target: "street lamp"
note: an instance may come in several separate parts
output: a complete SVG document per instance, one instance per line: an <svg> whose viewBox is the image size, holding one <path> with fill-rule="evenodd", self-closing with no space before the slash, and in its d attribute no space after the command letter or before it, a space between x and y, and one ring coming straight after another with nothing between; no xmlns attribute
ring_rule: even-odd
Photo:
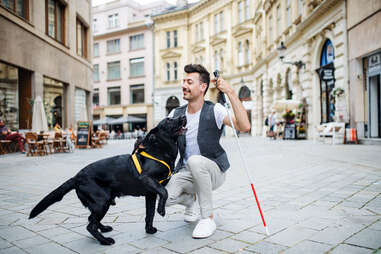
<svg viewBox="0 0 381 254"><path fill-rule="evenodd" d="M301 60L293 62L284 61L285 53L285 52L287 49L282 40L280 43L280 45L277 49L279 53L279 57L282 62L282 63L295 65L298 69L302 68L303 66L305 69L305 63L302 61Z"/></svg>

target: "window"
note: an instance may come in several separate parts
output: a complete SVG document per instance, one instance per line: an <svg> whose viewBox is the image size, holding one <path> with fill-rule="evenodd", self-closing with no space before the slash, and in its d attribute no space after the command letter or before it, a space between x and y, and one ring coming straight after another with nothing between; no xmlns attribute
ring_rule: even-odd
<svg viewBox="0 0 381 254"><path fill-rule="evenodd" d="M113 39L115 40L111 40L107 41L107 53L109 54L116 53L120 52L120 39Z"/></svg>
<svg viewBox="0 0 381 254"><path fill-rule="evenodd" d="M220 56L219 54L220 60L220 69L222 70L224 67L224 50L222 49L220 49Z"/></svg>
<svg viewBox="0 0 381 254"><path fill-rule="evenodd" d="M23 18L28 20L29 18L29 0L0 0L0 5L4 6L4 7L13 12L17 15Z"/></svg>
<svg viewBox="0 0 381 254"><path fill-rule="evenodd" d="M249 0L245 0L245 20L251 19L250 18L250 2Z"/></svg>
<svg viewBox="0 0 381 254"><path fill-rule="evenodd" d="M293 92L292 79L292 75L290 70L289 69L287 73L286 86L286 99L291 100L293 97Z"/></svg>
<svg viewBox="0 0 381 254"><path fill-rule="evenodd" d="M99 64L94 64L93 69L93 80L94 82L98 82L99 80Z"/></svg>
<svg viewBox="0 0 381 254"><path fill-rule="evenodd" d="M243 21L243 1L240 1L238 4L238 23L242 23Z"/></svg>
<svg viewBox="0 0 381 254"><path fill-rule="evenodd" d="M133 50L140 49L144 48L144 34L137 34L139 35L130 36L130 50Z"/></svg>
<svg viewBox="0 0 381 254"><path fill-rule="evenodd" d="M166 33L166 42L167 48L170 48L171 43L170 42L170 33L168 30Z"/></svg>
<svg viewBox="0 0 381 254"><path fill-rule="evenodd" d="M174 32L173 30L173 35L174 39L173 37L174 41L174 47L177 47L177 41L178 43L177 38L177 30L175 30Z"/></svg>
<svg viewBox="0 0 381 254"><path fill-rule="evenodd" d="M269 19L269 43L271 44L273 41L273 27L272 20L272 16L270 16Z"/></svg>
<svg viewBox="0 0 381 254"><path fill-rule="evenodd" d="M115 62L111 62L107 63L107 79L110 80L116 80L121 78L120 73L120 61L113 61Z"/></svg>
<svg viewBox="0 0 381 254"><path fill-rule="evenodd" d="M93 46L93 57L98 57L99 55L99 43L94 43Z"/></svg>
<svg viewBox="0 0 381 254"><path fill-rule="evenodd" d="M119 105L120 103L121 94L120 91L120 87L111 87L107 89L108 91L108 104L111 105Z"/></svg>
<svg viewBox="0 0 381 254"><path fill-rule="evenodd" d="M167 79L165 80L170 81L170 63L166 63L166 67Z"/></svg>
<svg viewBox="0 0 381 254"><path fill-rule="evenodd" d="M93 21L93 33L96 33L97 31L97 18L94 18Z"/></svg>
<svg viewBox="0 0 381 254"><path fill-rule="evenodd" d="M245 64L249 64L250 62L250 45L249 40L246 40L245 45Z"/></svg>
<svg viewBox="0 0 381 254"><path fill-rule="evenodd" d="M297 0L298 2L297 1L298 5L298 14L299 16L302 15L303 9L303 0Z"/></svg>
<svg viewBox="0 0 381 254"><path fill-rule="evenodd" d="M47 0L46 17L46 33L51 37L62 43L64 43L64 13L65 7L59 1L55 0Z"/></svg>
<svg viewBox="0 0 381 254"><path fill-rule="evenodd" d="M219 59L218 52L217 49L214 53L214 59L215 65L215 69L220 70L219 65Z"/></svg>
<svg viewBox="0 0 381 254"><path fill-rule="evenodd" d="M130 86L131 104L144 103L144 84L139 84L141 85L132 85Z"/></svg>
<svg viewBox="0 0 381 254"><path fill-rule="evenodd" d="M281 33L281 12L280 5L278 5L277 8L277 35L279 36Z"/></svg>
<svg viewBox="0 0 381 254"><path fill-rule="evenodd" d="M200 25L200 39L203 40L204 39L204 35L203 22L201 22Z"/></svg>
<svg viewBox="0 0 381 254"><path fill-rule="evenodd" d="M87 58L87 29L79 19L77 19L77 54L82 57Z"/></svg>
<svg viewBox="0 0 381 254"><path fill-rule="evenodd" d="M130 59L130 77L135 77L144 75L144 57L140 57L142 58L136 58Z"/></svg>
<svg viewBox="0 0 381 254"><path fill-rule="evenodd" d="M173 65L174 69L174 80L177 80L178 78L177 61L176 63L175 61Z"/></svg>
<svg viewBox="0 0 381 254"><path fill-rule="evenodd" d="M292 12L291 5L291 0L287 0L286 12L287 14L287 26L288 28L291 24L291 10Z"/></svg>
<svg viewBox="0 0 381 254"><path fill-rule="evenodd" d="M93 98L92 103L93 101L93 106L99 106L99 89L97 88L95 88L93 92Z"/></svg>
<svg viewBox="0 0 381 254"><path fill-rule="evenodd" d="M220 32L224 31L224 12L222 12L224 11L220 12Z"/></svg>
<svg viewBox="0 0 381 254"><path fill-rule="evenodd" d="M200 64L203 65L204 65L203 56L200 56Z"/></svg>
<svg viewBox="0 0 381 254"><path fill-rule="evenodd" d="M200 40L199 37L199 26L197 23L195 26L195 40L196 42Z"/></svg>
<svg viewBox="0 0 381 254"><path fill-rule="evenodd" d="M116 14L110 15L108 17L108 28L111 29L109 28L114 28L119 26L119 22L118 15L116 12Z"/></svg>
<svg viewBox="0 0 381 254"><path fill-rule="evenodd" d="M215 34L219 33L218 17L218 15L217 14L215 15L214 16L214 26Z"/></svg>
<svg viewBox="0 0 381 254"><path fill-rule="evenodd" d="M243 47L242 42L239 42L238 47L238 66L242 66L243 64L244 57L243 54Z"/></svg>

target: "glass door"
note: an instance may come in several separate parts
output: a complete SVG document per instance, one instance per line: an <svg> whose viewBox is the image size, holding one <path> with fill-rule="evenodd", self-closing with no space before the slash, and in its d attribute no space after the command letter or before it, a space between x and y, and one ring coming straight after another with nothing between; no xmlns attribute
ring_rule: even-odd
<svg viewBox="0 0 381 254"><path fill-rule="evenodd" d="M369 137L372 138L380 138L381 136L381 96L380 77L381 75L376 75L368 78L368 85L369 110Z"/></svg>

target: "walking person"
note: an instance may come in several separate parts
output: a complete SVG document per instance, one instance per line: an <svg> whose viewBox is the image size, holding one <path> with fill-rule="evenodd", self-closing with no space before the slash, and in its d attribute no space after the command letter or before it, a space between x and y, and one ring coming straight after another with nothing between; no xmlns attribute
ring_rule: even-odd
<svg viewBox="0 0 381 254"><path fill-rule="evenodd" d="M188 103L173 110L168 117L177 117L181 115L185 115L187 119L187 131L185 136L180 136L178 142L180 157L175 169L178 173L174 174L166 187L168 191L167 207L174 204L181 204L185 206L184 220L188 222L194 222L198 219L194 211L195 197L197 194L201 217L192 234L192 238L206 238L212 235L216 229L216 224L214 220L212 192L223 184L225 180L225 174L230 166L226 153L219 142L223 129L224 125L231 126L226 109L219 103L215 104L209 101L204 101L204 96L208 89L210 81L210 74L202 65L194 64L189 64L184 67L185 75L182 85L183 97ZM212 81L218 89L226 94L231 102L234 113L233 120L234 125L239 131L246 132L250 130L250 123L246 111L232 87L222 78Z"/></svg>

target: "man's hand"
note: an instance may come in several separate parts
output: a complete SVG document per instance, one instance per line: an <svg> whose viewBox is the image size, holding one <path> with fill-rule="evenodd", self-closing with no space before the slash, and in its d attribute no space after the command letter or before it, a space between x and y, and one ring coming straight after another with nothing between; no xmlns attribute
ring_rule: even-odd
<svg viewBox="0 0 381 254"><path fill-rule="evenodd" d="M226 94L228 94L234 92L233 88L222 78L220 76L217 80L215 79L211 80L211 82L215 85L217 89Z"/></svg>

